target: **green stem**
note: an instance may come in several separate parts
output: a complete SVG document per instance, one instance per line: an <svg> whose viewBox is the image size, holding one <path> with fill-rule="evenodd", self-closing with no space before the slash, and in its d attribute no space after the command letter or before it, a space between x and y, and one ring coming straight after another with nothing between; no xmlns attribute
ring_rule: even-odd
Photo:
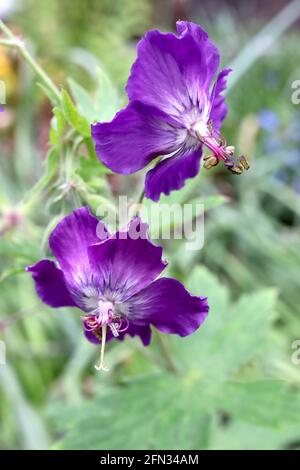
<svg viewBox="0 0 300 470"><path fill-rule="evenodd" d="M144 188L140 195L137 202L138 204L142 204L143 202L143 200L145 196L145 191Z"/></svg>
<svg viewBox="0 0 300 470"><path fill-rule="evenodd" d="M0 45L3 46L10 47L14 47L14 42L10 39L0 39Z"/></svg>
<svg viewBox="0 0 300 470"><path fill-rule="evenodd" d="M169 346L166 341L166 338L161 334L157 331L156 332L157 342L160 350L164 358L167 369L168 370L172 373L176 375L179 375L179 371L170 351Z"/></svg>
<svg viewBox="0 0 300 470"><path fill-rule="evenodd" d="M3 20L0 20L0 28L1 30L4 34L6 36L10 39L15 39L15 37L11 30L1 21Z"/></svg>
<svg viewBox="0 0 300 470"><path fill-rule="evenodd" d="M136 207L137 205L136 213L135 211L135 215L137 218L140 214L140 206L142 205L145 195L145 191L144 188L140 195L135 204Z"/></svg>
<svg viewBox="0 0 300 470"><path fill-rule="evenodd" d="M55 99L59 103L61 100L61 95L59 90L51 79L47 74L40 66L32 56L26 48L24 43L18 38L14 36L10 29L0 19L0 29L3 33L8 39L2 39L0 43L1 44L8 47L15 47L19 52L21 56L27 63L44 84Z"/></svg>

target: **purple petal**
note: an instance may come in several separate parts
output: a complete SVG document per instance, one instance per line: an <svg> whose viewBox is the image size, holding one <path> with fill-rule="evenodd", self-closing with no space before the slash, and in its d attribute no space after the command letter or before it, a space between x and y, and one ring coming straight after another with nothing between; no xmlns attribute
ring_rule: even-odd
<svg viewBox="0 0 300 470"><path fill-rule="evenodd" d="M89 341L94 344L100 344L101 342L95 334L91 331L87 331L84 329L83 331L85 336L88 340ZM113 335L108 336L108 331L107 334L107 341L111 340L113 337Z"/></svg>
<svg viewBox="0 0 300 470"><path fill-rule="evenodd" d="M127 330L123 332L121 332L117 338L115 338L108 327L107 331L107 342L113 339L117 339L122 341L126 338L126 334L132 337L136 336L140 336L140 338L144 346L149 346L151 339L151 330L149 325L144 326L136 325L132 323L129 326ZM84 331L86 338L91 342L95 344L100 344L101 342L93 333L88 331Z"/></svg>
<svg viewBox="0 0 300 470"><path fill-rule="evenodd" d="M104 224L91 214L88 208L84 207L74 211L63 219L56 227L50 236L49 243L52 252L57 259L62 269L69 285L79 284L91 275L87 250L88 246L96 243L102 240L108 235Z"/></svg>
<svg viewBox="0 0 300 470"><path fill-rule="evenodd" d="M114 119L109 123L98 123L92 126L92 136L94 140L97 154L101 161L109 168L115 172L124 174L128 174L139 170L144 167L156 157L162 155L170 153L178 148L182 143L186 136L186 132L176 121L166 114L153 106L149 106L137 101L134 101L116 115Z"/></svg>
<svg viewBox="0 0 300 470"><path fill-rule="evenodd" d="M168 114L177 118L180 123L185 112L203 102L203 91L207 84L207 78L212 74L208 69L211 65L207 63L206 48L201 49L191 33L178 37L171 33L165 33L155 30L147 33L139 43L137 49L137 58L132 67L130 76L127 85L127 93L130 100L138 100L157 107Z"/></svg>
<svg viewBox="0 0 300 470"><path fill-rule="evenodd" d="M225 102L225 98L220 94L226 89L227 83L227 78L232 69L228 68L226 69L222 69L217 78L212 91L211 96L212 106L210 114L210 119L212 119L215 130L219 130L223 121L227 114L228 108Z"/></svg>
<svg viewBox="0 0 300 470"><path fill-rule="evenodd" d="M99 244L91 246L88 248L90 263L93 271L97 276L96 282L102 291L108 291L112 293L115 301L119 302L124 301L151 283L162 271L166 266L166 262L161 261L162 253L162 248L154 245L144 236L145 232L144 228L146 224L142 224L139 218L135 218L128 226L126 231L121 231L114 236ZM141 236L138 235L141 230Z"/></svg>
<svg viewBox="0 0 300 470"><path fill-rule="evenodd" d="M185 21L180 21L180 20L176 22L176 30L180 37L182 37L186 35L192 35L195 40L200 44L208 40L208 35L206 31L202 29L199 25L191 22Z"/></svg>
<svg viewBox="0 0 300 470"><path fill-rule="evenodd" d="M123 340L124 340L126 335L128 334L132 337L136 336L140 336L140 338L144 346L148 346L150 344L152 333L151 334L151 329L149 325L142 326L131 323L126 331L120 333L118 339L122 341Z"/></svg>
<svg viewBox="0 0 300 470"><path fill-rule="evenodd" d="M196 24L191 22L181 21L176 21L176 27L177 31L180 37L191 35L197 44L199 48L200 53L204 56L206 60L207 72L207 85L209 86L213 76L216 72L219 66L220 58L219 50L209 39L207 32L203 30L200 26Z"/></svg>
<svg viewBox="0 0 300 470"><path fill-rule="evenodd" d="M63 272L57 268L54 262L45 259L32 266L27 267L26 270L31 273L35 283L36 292L43 302L50 306L55 308L68 306L73 307L77 307L68 290L66 284Z"/></svg>
<svg viewBox="0 0 300 470"><path fill-rule="evenodd" d="M191 178L198 174L202 152L201 146L197 149L182 150L173 156L165 159L148 172L146 176L145 187L145 193L147 197L155 201L159 200L161 193L168 195L173 189L179 189L183 187L187 178Z"/></svg>
<svg viewBox="0 0 300 470"><path fill-rule="evenodd" d="M153 324L159 330L164 333L175 334L182 336L187 336L194 332L204 321L208 313L208 305L206 297L197 297L190 295L181 283L175 279L161 278L156 281L134 296L128 302L128 318L136 321Z"/></svg>

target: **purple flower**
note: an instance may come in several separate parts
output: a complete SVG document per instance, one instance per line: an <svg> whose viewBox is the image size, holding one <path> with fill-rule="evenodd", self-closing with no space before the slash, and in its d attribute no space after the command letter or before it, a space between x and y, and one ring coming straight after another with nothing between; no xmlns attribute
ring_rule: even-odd
<svg viewBox="0 0 300 470"><path fill-rule="evenodd" d="M85 334L90 341L97 344L101 343L101 358L98 370L103 368L104 343L114 337L122 341L126 334L140 337L145 346L150 343L151 335L150 325L154 326L163 333L176 334L183 336L191 334L202 324L208 313L208 306L206 297L195 297L190 295L178 280L166 278L157 278L167 265L162 259L162 248L154 245L149 240L147 234L148 227L137 216L128 225L113 236L109 236L104 224L91 214L87 208L79 208L63 219L54 230L49 239L50 247L59 264L60 268L52 261L45 259L26 269L32 273L37 293L44 303L56 308L65 306L76 307L85 312L82 321Z"/></svg>
<svg viewBox="0 0 300 470"><path fill-rule="evenodd" d="M161 193L169 194L171 190L182 188L187 178L194 177L199 170L203 144L214 154L205 158L206 169L214 166L221 160L235 173L241 173L233 159L234 147L227 147L226 141L219 132L222 122L227 113L227 106L221 93L225 90L227 77L231 69L222 69L217 76L212 87L213 78L219 66L219 52L209 39L207 33L196 24L181 21L177 23L177 36L172 33L162 33L156 30L148 32L138 45L137 59L133 65L127 85L129 103L126 108L120 111L110 123L97 123L91 126L97 154L104 164L117 173L128 174L142 169L158 156L163 157L156 166L147 173L145 184L145 195L157 202Z"/></svg>

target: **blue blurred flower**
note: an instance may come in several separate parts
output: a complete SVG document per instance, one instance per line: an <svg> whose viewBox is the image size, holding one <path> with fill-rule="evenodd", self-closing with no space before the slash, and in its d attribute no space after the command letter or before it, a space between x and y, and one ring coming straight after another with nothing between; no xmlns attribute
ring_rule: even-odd
<svg viewBox="0 0 300 470"><path fill-rule="evenodd" d="M278 129L280 122L277 114L273 111L271 109L265 108L266 109L261 109L258 114L259 121L260 127L269 132L272 132Z"/></svg>
<svg viewBox="0 0 300 470"><path fill-rule="evenodd" d="M294 181L293 187L294 191L298 194L300 194L300 179L296 179L295 183Z"/></svg>
<svg viewBox="0 0 300 470"><path fill-rule="evenodd" d="M283 160L287 166L294 168L294 167L299 165L300 161L300 150L295 148L290 148L292 149L286 149L283 154Z"/></svg>
<svg viewBox="0 0 300 470"><path fill-rule="evenodd" d="M293 118L293 120L289 126L289 139L294 142L300 142L300 112L297 112Z"/></svg>
<svg viewBox="0 0 300 470"><path fill-rule="evenodd" d="M264 140L264 145L265 149L268 154L274 153L278 153L283 151L284 149L284 142L279 137L269 136Z"/></svg>

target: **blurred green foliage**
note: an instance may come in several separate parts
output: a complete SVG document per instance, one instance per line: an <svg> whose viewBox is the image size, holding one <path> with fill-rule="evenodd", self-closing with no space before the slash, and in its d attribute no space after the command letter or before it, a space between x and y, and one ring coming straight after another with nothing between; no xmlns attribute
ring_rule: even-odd
<svg viewBox="0 0 300 470"><path fill-rule="evenodd" d="M95 212L100 205L115 213L115 195L127 192L134 200L142 183L143 174L126 178L113 176L96 158L88 125L95 120L109 120L126 100L122 89L134 56L134 42L151 24L152 5L145 0L40 2L25 0L24 9L11 18L12 26L23 34L55 81L63 86L61 102L49 105L28 68L10 56L18 87L7 108L13 119L1 129L0 219L0 333L7 346L7 364L0 367L0 448L79 448L270 449L299 447L300 430L299 419L299 367L291 363L291 343L299 334L299 282L300 244L299 240L300 122L299 109L290 102L290 86L299 71L295 67L300 58L298 30L288 31L270 51L257 61L228 93L230 112L223 129L229 144L236 144L251 159L251 171L239 178L227 174L219 167L209 172L203 170L181 190L162 200L165 204L191 202L195 208L200 201L205 205L205 246L197 252L186 250L185 243L178 240L163 243L172 274L182 280L192 293L208 295L211 306L209 319L197 333L187 338L166 337L171 364L162 357L159 339L155 336L151 348L142 348L137 340L109 344L107 360L111 373L99 376L93 369L97 350L83 338L78 313L67 309L52 310L41 304L35 294L31 278L24 271L24 267L49 254L48 235L62 216L81 204L89 204ZM220 45L224 64L230 62L255 31L255 24L250 22L246 31L229 12L219 11L214 23L208 24L209 33ZM266 110L271 110L277 124L266 126ZM225 35L227 25L233 34Z"/></svg>
<svg viewBox="0 0 300 470"><path fill-rule="evenodd" d="M73 71L72 64L80 64L84 68L93 67L93 53L108 68L114 76L118 85L124 85L130 65L134 57L134 49L129 44L142 35L151 25L151 4L146 0L119 0L115 2L108 0L90 0L86 1L76 0L52 0L50 4L47 0L36 1L32 0L25 0L23 8L31 13L24 15L22 10L16 17L17 23L26 37L31 39L36 47L38 55L48 61L59 63L63 68L64 72ZM65 58L69 57L69 65L65 67ZM54 69L54 73L59 74L59 71Z"/></svg>

